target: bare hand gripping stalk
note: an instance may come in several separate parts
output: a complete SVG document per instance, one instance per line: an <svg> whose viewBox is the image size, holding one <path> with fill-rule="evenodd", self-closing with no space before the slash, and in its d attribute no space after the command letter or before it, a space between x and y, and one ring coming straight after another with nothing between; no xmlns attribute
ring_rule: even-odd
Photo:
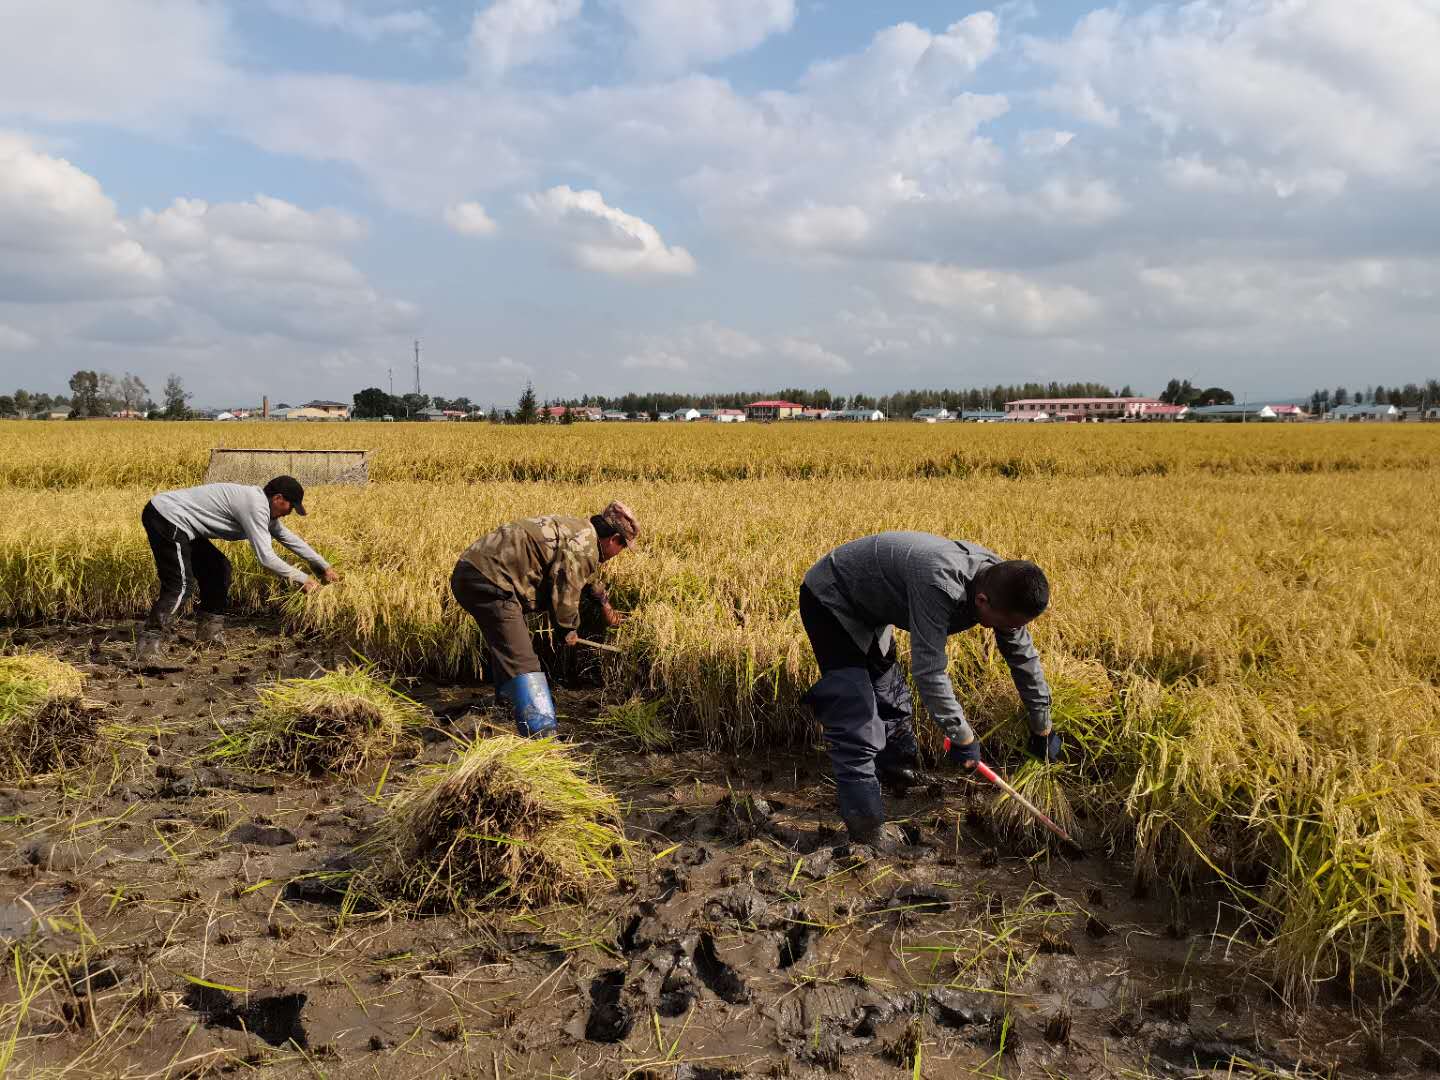
<svg viewBox="0 0 1440 1080"><path fill-rule="evenodd" d="M1031 754L1049 759L1059 754L1059 740L1051 725L1051 694L1026 625L1048 607L1049 583L1038 566L1026 561L1006 561L978 544L917 532L895 531L851 541L821 558L807 573L800 590L799 611L823 676L805 697L822 725L834 770L840 811L853 842L874 842L885 823L880 780L910 781L918 756L909 686L897 665L893 630L899 628L911 633L911 675L930 714L945 735L949 758L970 771L980 762L980 746L956 698L947 673L946 642L949 635L980 625L992 630L1029 716Z"/></svg>
<svg viewBox="0 0 1440 1080"><path fill-rule="evenodd" d="M185 603L198 592L200 617L197 641L221 643L232 575L230 561L210 541L249 541L262 567L308 591L339 579L331 565L279 520L293 512L305 517L303 486L291 476L278 476L261 487L228 483L210 484L158 494L147 503L141 517L160 580L160 591L138 636L133 661L142 666L159 662L163 643ZM271 546L274 540L307 562L320 580L314 579L278 557Z"/></svg>

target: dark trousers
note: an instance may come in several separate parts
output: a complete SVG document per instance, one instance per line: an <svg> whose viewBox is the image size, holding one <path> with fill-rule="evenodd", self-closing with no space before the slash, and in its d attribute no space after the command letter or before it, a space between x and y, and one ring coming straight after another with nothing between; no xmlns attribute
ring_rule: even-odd
<svg viewBox="0 0 1440 1080"><path fill-rule="evenodd" d="M140 518L152 551L160 583L160 592L150 611L145 624L147 630L162 631L168 628L189 598L198 592L201 612L222 616L228 611L228 596L232 578L232 568L228 559L206 537L192 540L160 514L151 504L147 503Z"/></svg>
<svg viewBox="0 0 1440 1080"><path fill-rule="evenodd" d="M801 586L799 601L800 616L823 676L810 695L826 738L837 781L873 779L877 765L882 769L912 764L918 760L918 748L913 729L913 708L909 687L897 663L894 642L885 654L873 643L868 653L862 652L839 621L805 585ZM863 675L848 690L846 680L836 673L847 672L868 675L869 686L865 688Z"/></svg>
<svg viewBox="0 0 1440 1080"><path fill-rule="evenodd" d="M458 561L451 578L451 591L459 605L477 621L489 651L491 679L497 688L517 676L541 671L542 667L533 645L523 608L515 596L490 582L476 567L463 559Z"/></svg>

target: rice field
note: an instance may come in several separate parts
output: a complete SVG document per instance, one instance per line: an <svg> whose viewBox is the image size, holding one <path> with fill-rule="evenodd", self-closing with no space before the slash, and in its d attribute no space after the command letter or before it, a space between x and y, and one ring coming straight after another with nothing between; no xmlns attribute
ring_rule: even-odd
<svg viewBox="0 0 1440 1080"><path fill-rule="evenodd" d="M1044 566L1052 580L1053 608L1033 629L1056 694L1057 725L1083 752L1060 779L1094 842L1135 863L1140 875L1177 886L1218 876L1233 892L1281 985L1297 1000L1332 982L1369 994L1430 973L1440 947L1435 890L1440 867L1440 549L1433 494L1440 489L1440 427L922 427L918 425L501 429L486 425L225 425L0 423L0 479L8 511L0 521L0 619L5 622L137 617L149 602L154 577L138 514L152 492L199 481L212 445L373 449L371 487L317 489L299 529L346 577L310 597L285 592L234 544L237 603L245 612L280 611L291 626L339 638L391 672L473 675L479 643L472 622L447 599L446 581L458 553L476 536L509 519L542 512L589 513L621 497L642 517L643 543L605 568L616 605L632 613L619 630L606 693L616 702L656 702L670 733L742 755L814 743L817 734L798 700L816 673L794 604L800 576L830 546L879 529L912 528L971 539ZM1024 744L1018 704L1003 666L973 633L951 639L952 674L982 737L997 750Z"/></svg>

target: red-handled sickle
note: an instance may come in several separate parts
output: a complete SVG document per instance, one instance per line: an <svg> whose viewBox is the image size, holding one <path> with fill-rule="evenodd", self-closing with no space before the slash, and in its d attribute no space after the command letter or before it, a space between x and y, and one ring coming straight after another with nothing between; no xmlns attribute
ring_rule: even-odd
<svg viewBox="0 0 1440 1080"><path fill-rule="evenodd" d="M1067 844L1080 856L1084 856L1084 849L1048 816L1023 796L1017 790L982 761L975 764L975 771L1004 792L1035 819L1052 833ZM949 740L945 741L948 749Z"/></svg>

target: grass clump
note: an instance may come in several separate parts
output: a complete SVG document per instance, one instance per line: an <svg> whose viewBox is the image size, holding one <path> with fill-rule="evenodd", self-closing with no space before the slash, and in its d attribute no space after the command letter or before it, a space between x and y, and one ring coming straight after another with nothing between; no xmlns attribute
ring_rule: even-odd
<svg viewBox="0 0 1440 1080"><path fill-rule="evenodd" d="M595 885L614 880L614 864L626 847L617 800L586 776L574 750L552 739L532 740L497 733L469 744L448 763L423 769L410 788L397 795L372 844L369 860L356 879L357 891L379 902L401 901L425 912L506 906L525 907L583 899Z"/></svg>
<svg viewBox="0 0 1440 1080"><path fill-rule="evenodd" d="M276 771L353 774L362 772L377 759L412 754L420 745L417 730L428 718L428 710L376 676L371 665L343 667L315 678L283 679L260 691L258 712L242 730L224 735L209 751L213 759L242 762L253 768Z"/></svg>
<svg viewBox="0 0 1440 1080"><path fill-rule="evenodd" d="M596 729L618 735L637 742L645 751L657 751L671 748L674 741L673 734L661 719L662 702L658 700L646 701L639 698L632 698L626 702L610 707L595 720L593 725Z"/></svg>
<svg viewBox="0 0 1440 1080"><path fill-rule="evenodd" d="M50 772L82 758L93 744L97 725L92 711L85 708L81 696L85 676L78 669L42 652L0 656L0 779L18 780Z"/></svg>

